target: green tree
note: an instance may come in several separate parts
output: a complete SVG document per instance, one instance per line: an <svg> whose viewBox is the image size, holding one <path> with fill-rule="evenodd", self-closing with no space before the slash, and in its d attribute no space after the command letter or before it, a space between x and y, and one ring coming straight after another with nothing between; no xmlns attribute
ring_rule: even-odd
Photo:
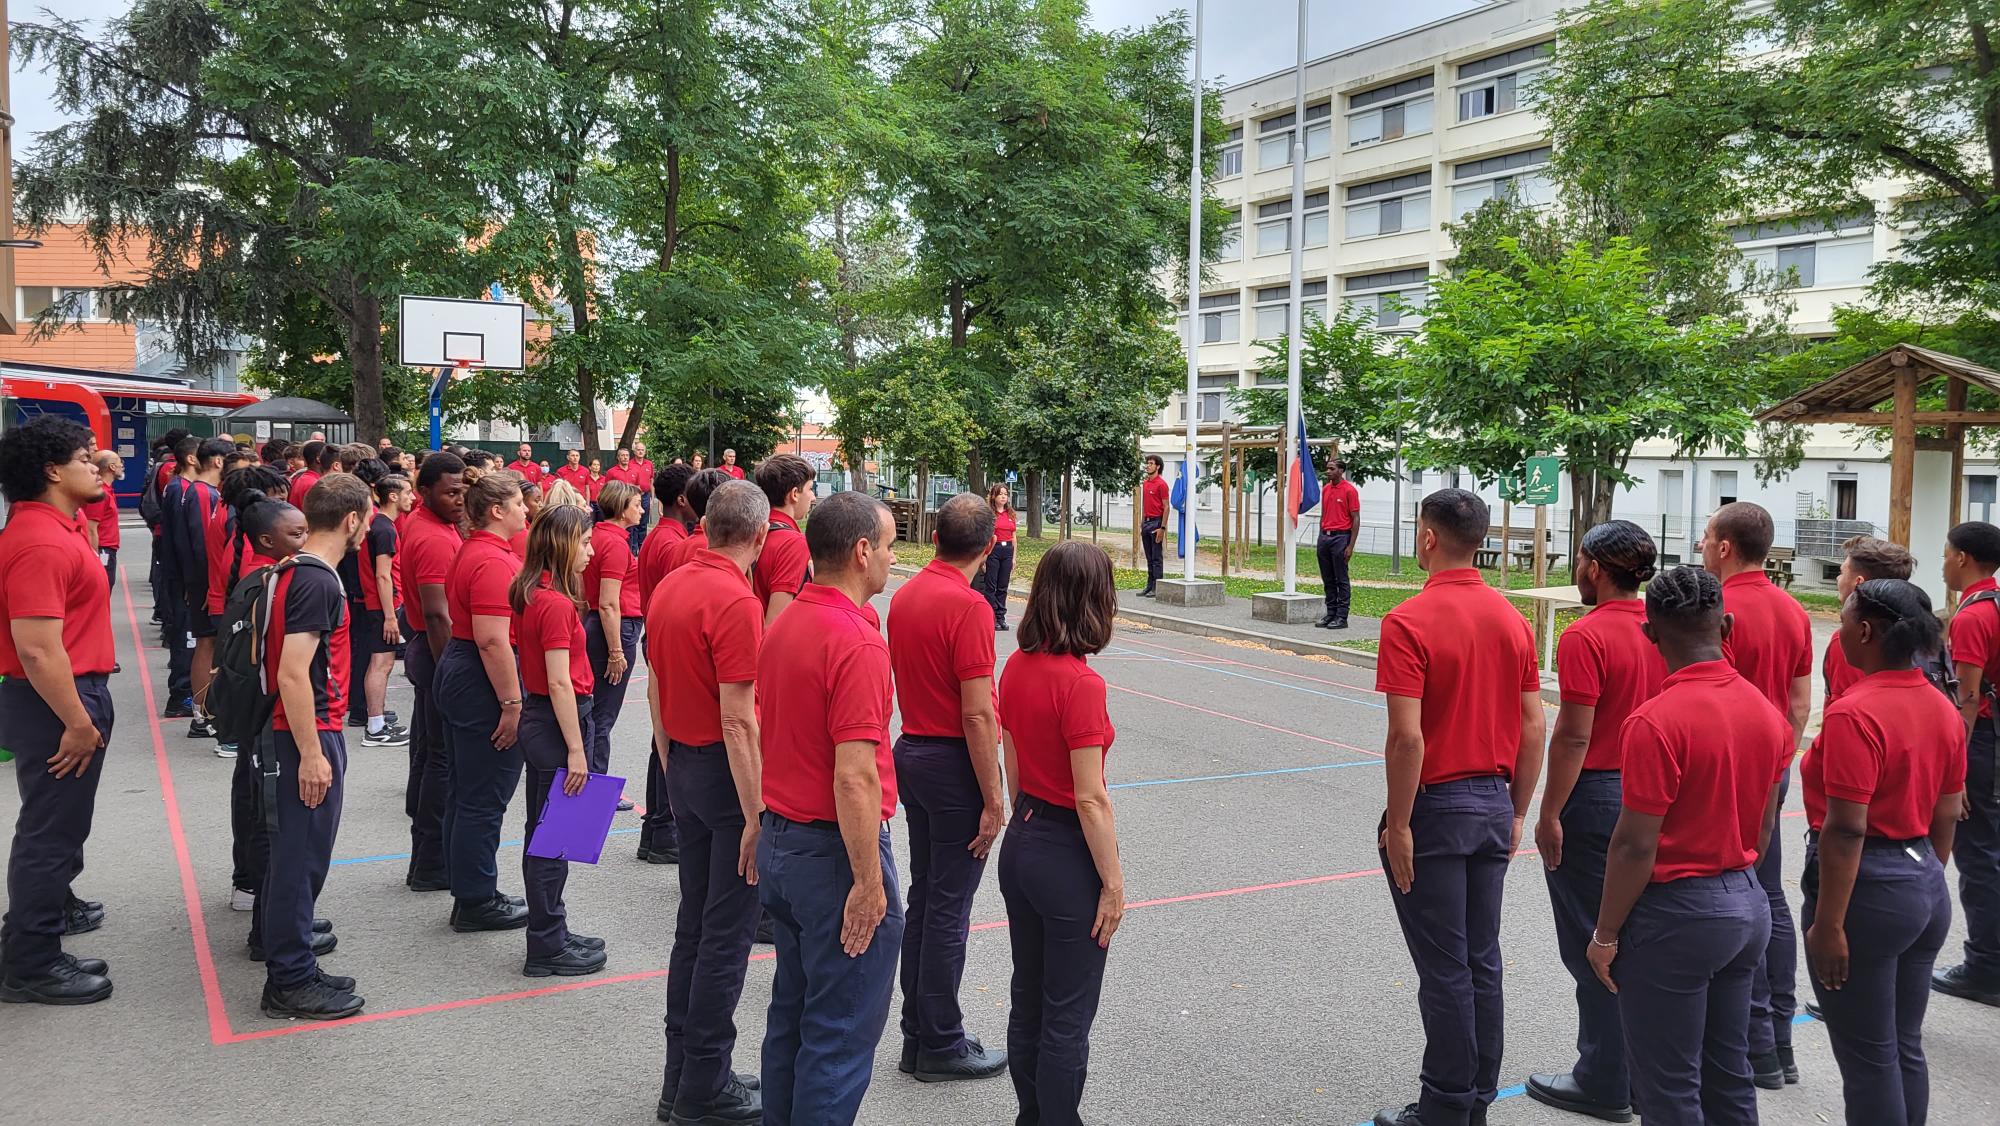
<svg viewBox="0 0 2000 1126"><path fill-rule="evenodd" d="M351 378L351 403L360 436L370 440L385 432L384 303L410 284L425 292L459 292L477 284L464 248L484 212L465 172L466 154L447 125L463 118L467 104L495 94L458 68L472 47L422 3L411 0L362 0L334 5L248 0L223 5L194 0L138 0L94 37L79 24L56 17L13 25L22 65L41 65L53 73L55 107L75 119L42 134L17 171L21 217L31 230L80 216L92 248L107 258L125 244L145 247L142 281L106 291L107 310L118 320L150 320L170 327L180 351L198 363L218 354L238 332L279 338L303 294L318 301L339 325L338 351Z"/></svg>
<svg viewBox="0 0 2000 1126"><path fill-rule="evenodd" d="M1726 237L1717 223L1781 210L1824 219L1853 210L1872 182L1886 177L1914 181L1917 192L1891 219L1910 223L1903 254L1876 268L1877 291L1883 298L1918 297L1960 305L1994 306L2000 267L2000 191L1995 182L1996 155L2000 155L2000 73L1996 73L1995 13L1989 4L1939 4L1930 0L1778 0L1766 10L1723 0L1596 0L1566 16L1556 66L1540 104L1552 123L1558 171L1578 190L1565 193L1566 203L1610 217L1609 225L1655 250L1666 264L1700 260L1681 249Z"/></svg>
<svg viewBox="0 0 2000 1126"><path fill-rule="evenodd" d="M1517 470L1531 454L1560 454L1571 482L1574 535L1609 519L1616 489L1634 482L1626 468L1636 443L1670 438L1681 452L1719 448L1741 455L1750 424L1746 379L1731 350L1743 326L1725 318L1705 317L1690 325L1672 325L1654 300L1653 275L1644 251L1616 238L1599 253L1577 244L1552 261L1535 260L1511 238L1498 244L1515 259L1509 272L1477 268L1434 282L1423 332L1408 345L1409 376L1405 394L1417 407L1409 454L1417 464L1466 467L1485 481Z"/></svg>
<svg viewBox="0 0 2000 1126"><path fill-rule="evenodd" d="M969 450L983 435L972 412L967 380L953 369L960 356L942 340L928 338L907 344L873 359L858 380L865 385L854 391L857 425L878 440L885 460L909 468L915 476L919 519L912 538L927 543L926 513L932 471L963 464Z"/></svg>
<svg viewBox="0 0 2000 1126"><path fill-rule="evenodd" d="M1309 437L1338 439L1338 454L1357 483L1391 477L1411 409L1405 394L1406 373L1396 338L1377 331L1375 311L1342 308L1329 322L1308 314L1302 334L1301 410ZM1286 390L1282 383L1235 389L1230 396L1239 413L1249 425L1275 426L1281 435L1286 421ZM1287 370L1290 340L1283 337L1264 345L1261 374L1283 378ZM1274 476L1278 454L1254 450L1249 461L1268 480ZM1327 466L1324 448L1311 454L1322 473Z"/></svg>

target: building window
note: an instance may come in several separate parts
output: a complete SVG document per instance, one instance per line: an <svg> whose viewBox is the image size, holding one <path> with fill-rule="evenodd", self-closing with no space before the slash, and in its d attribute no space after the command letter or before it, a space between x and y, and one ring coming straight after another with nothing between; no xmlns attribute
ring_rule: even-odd
<svg viewBox="0 0 2000 1126"><path fill-rule="evenodd" d="M1996 502L1996 477L1992 475L1975 475L1965 477L1965 498L1966 510L1962 518L1992 523Z"/></svg>
<svg viewBox="0 0 2000 1126"><path fill-rule="evenodd" d="M1457 83L1458 121L1464 122L1530 107L1533 103L1536 85L1544 75L1546 64L1553 54L1554 42L1550 41L1512 50L1459 66Z"/></svg>
<svg viewBox="0 0 2000 1126"><path fill-rule="evenodd" d="M1858 479L1851 477L1834 477L1829 482L1832 501L1830 507L1833 520L1858 520Z"/></svg>
<svg viewBox="0 0 2000 1126"><path fill-rule="evenodd" d="M1739 498L1737 472L1733 470L1716 470L1711 472L1711 511L1736 502Z"/></svg>
<svg viewBox="0 0 2000 1126"><path fill-rule="evenodd" d="M1349 96L1348 131L1347 143L1350 148L1429 133L1432 129L1434 76L1424 74L1403 81Z"/></svg>
<svg viewBox="0 0 2000 1126"><path fill-rule="evenodd" d="M1231 217L1231 221L1224 229L1210 260L1220 262L1240 262L1242 249L1242 225L1240 212L1234 212Z"/></svg>
<svg viewBox="0 0 2000 1126"><path fill-rule="evenodd" d="M1755 266L1759 272L1784 275L1787 289L1863 285L1874 260L1873 212L1860 212L1824 220L1784 220L1736 226L1729 232L1744 260L1736 272L1739 285L1746 280L1750 267Z"/></svg>
<svg viewBox="0 0 2000 1126"><path fill-rule="evenodd" d="M1547 176L1546 167L1551 155L1551 147L1542 147L1458 164L1453 167L1452 212L1454 220L1461 220L1488 200L1496 198L1510 199L1527 206L1544 206L1554 201L1554 186Z"/></svg>
<svg viewBox="0 0 2000 1126"><path fill-rule="evenodd" d="M1430 225L1430 190L1432 175L1429 169L1404 175L1350 186L1345 189L1346 200L1344 238L1351 240L1407 231L1427 229Z"/></svg>
<svg viewBox="0 0 2000 1126"><path fill-rule="evenodd" d="M39 286L18 286L17 291L17 320L23 323L37 318L54 306L67 321L100 321L97 291L87 288Z"/></svg>
<svg viewBox="0 0 2000 1126"><path fill-rule="evenodd" d="M1259 170L1289 166L1293 141L1292 127L1297 119L1293 111L1259 121ZM1306 148L1308 160L1329 156L1332 132L1331 119L1331 101L1307 108Z"/></svg>
<svg viewBox="0 0 2000 1126"><path fill-rule="evenodd" d="M1350 310L1360 310L1370 315L1377 329L1413 329L1422 323L1421 311L1427 300L1428 270L1420 267L1353 276L1342 280L1343 305Z"/></svg>
<svg viewBox="0 0 2000 1126"><path fill-rule="evenodd" d="M1264 255L1289 251L1290 214L1291 200L1287 198L1258 205L1257 254ZM1329 192L1323 190L1306 195L1304 217L1305 237L1304 246L1308 249L1326 246L1328 241Z"/></svg>
<svg viewBox="0 0 2000 1126"><path fill-rule="evenodd" d="M1240 333L1240 293L1232 292L1202 296L1200 300L1201 344L1237 343ZM1185 312L1181 318L1183 339L1185 339Z"/></svg>
<svg viewBox="0 0 2000 1126"><path fill-rule="evenodd" d="M1255 329L1255 340L1274 340L1286 337L1289 332L1289 285L1259 288L1256 292ZM1321 279L1305 281L1302 286L1302 294L1305 323L1322 322L1326 319L1327 281Z"/></svg>
<svg viewBox="0 0 2000 1126"><path fill-rule="evenodd" d="M1225 145L1220 149L1216 178L1221 179L1240 175L1243 170L1243 127L1237 126L1229 131Z"/></svg>

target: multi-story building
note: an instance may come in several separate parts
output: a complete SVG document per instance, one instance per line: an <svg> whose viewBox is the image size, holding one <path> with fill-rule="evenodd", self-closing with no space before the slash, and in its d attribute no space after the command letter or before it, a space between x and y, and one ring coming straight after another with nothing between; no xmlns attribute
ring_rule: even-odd
<svg viewBox="0 0 2000 1126"><path fill-rule="evenodd" d="M1536 108L1538 82L1555 53L1561 0L1497 0L1484 6L1309 62L1306 68L1303 300L1306 317L1324 316L1332 300L1371 311L1383 333L1418 331L1428 282L1453 255L1447 224L1503 194L1530 204L1553 204L1548 124ZM1194 330L1200 343L1196 416L1203 424L1232 419L1231 389L1284 386L1283 369L1268 371L1265 344L1288 334L1292 179L1296 86L1294 68L1224 89L1221 108L1227 135L1210 189L1235 215L1218 250L1210 252ZM1889 453L1837 427L1817 427L1809 441L1807 462L1787 478L1763 484L1752 460L1716 456L1677 460L1664 442L1640 447L1629 467L1640 483L1620 496L1615 513L1653 529L1669 552L1689 553L1707 512L1732 499L1758 500L1772 510L1787 544L1793 519L1819 513L1887 526ZM1870 186L1870 206L1829 225L1775 218L1730 229L1745 258L1771 269L1796 271L1792 325L1801 335L1829 334L1834 307L1864 302L1869 266L1894 252L1903 232L1888 219L1910 186L1887 180ZM1388 550L1394 482L1366 483L1363 550ZM1177 458L1188 406L1179 391L1156 421L1146 449ZM1975 457L1968 462L1966 498L1971 516L1990 514L1995 500L1995 465ZM1405 542L1409 506L1429 488L1472 481L1468 473L1412 473L1403 490ZM1198 505L1204 526L1220 520L1218 495L1210 489ZM1129 519L1129 498L1114 499L1112 519ZM1266 506L1267 538L1275 535L1275 504ZM1567 511L1559 507L1550 523L1566 528ZM1189 331L1184 299L1179 330Z"/></svg>

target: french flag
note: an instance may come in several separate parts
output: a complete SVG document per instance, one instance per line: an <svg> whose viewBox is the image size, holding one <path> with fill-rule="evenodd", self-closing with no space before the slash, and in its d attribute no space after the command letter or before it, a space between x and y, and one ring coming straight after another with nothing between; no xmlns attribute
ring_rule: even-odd
<svg viewBox="0 0 2000 1126"><path fill-rule="evenodd" d="M1298 455L1289 467L1287 493L1291 499L1290 510L1293 532L1297 530L1301 514L1319 505L1321 498L1321 490L1310 456L1302 414L1298 423L1297 446Z"/></svg>

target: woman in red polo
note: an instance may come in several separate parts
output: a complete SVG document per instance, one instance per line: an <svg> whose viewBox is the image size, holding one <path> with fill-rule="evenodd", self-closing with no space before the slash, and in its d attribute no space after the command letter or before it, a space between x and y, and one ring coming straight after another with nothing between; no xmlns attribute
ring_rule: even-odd
<svg viewBox="0 0 2000 1126"><path fill-rule="evenodd" d="M999 688L1007 780L1015 812L1001 847L998 878L1007 909L1014 964L1008 1032L1009 1068L1021 1107L1019 1120L1053 1126L1077 1125L1085 1080L1090 1030L1098 1006L1109 943L1123 918L1125 889L1103 766L1115 733L1107 713L1105 682L1085 661L1110 642L1117 605L1109 557L1083 541L1064 541L1051 550L1038 566L1019 632L1019 650L1005 665Z"/></svg>
<svg viewBox="0 0 2000 1126"><path fill-rule="evenodd" d="M1921 1035L1934 964L1951 928L1951 908L1943 871L1956 828L1966 778L1966 731L1956 708L1912 662L1938 650L1941 630L1925 592L1905 580L1875 579L1856 584L1844 607L1837 644L1859 680L1826 709L1821 733L1800 765L1809 829L1801 913L1808 966L1842 1079L1849 1126L1916 1126L1927 1119L1929 1082Z"/></svg>
<svg viewBox="0 0 2000 1126"><path fill-rule="evenodd" d="M519 731L519 744L525 761L528 835L539 823L559 771L567 771L562 784L567 795L580 792L590 773L586 754L592 737L593 672L586 656L581 610L584 603L583 575L593 555L590 522L583 510L565 507L549 510L529 531L526 563L507 590L519 649L525 700ZM534 856L524 850L523 871L528 912L526 977L579 976L601 970L607 960L602 939L570 933L563 896L568 873L568 861Z"/></svg>
<svg viewBox="0 0 2000 1126"><path fill-rule="evenodd" d="M984 566L982 590L993 608L996 632L1007 632L1007 599L1015 557L1015 540L1017 521L1012 507L1010 490L1004 483L990 487L985 498L994 512L994 547Z"/></svg>

